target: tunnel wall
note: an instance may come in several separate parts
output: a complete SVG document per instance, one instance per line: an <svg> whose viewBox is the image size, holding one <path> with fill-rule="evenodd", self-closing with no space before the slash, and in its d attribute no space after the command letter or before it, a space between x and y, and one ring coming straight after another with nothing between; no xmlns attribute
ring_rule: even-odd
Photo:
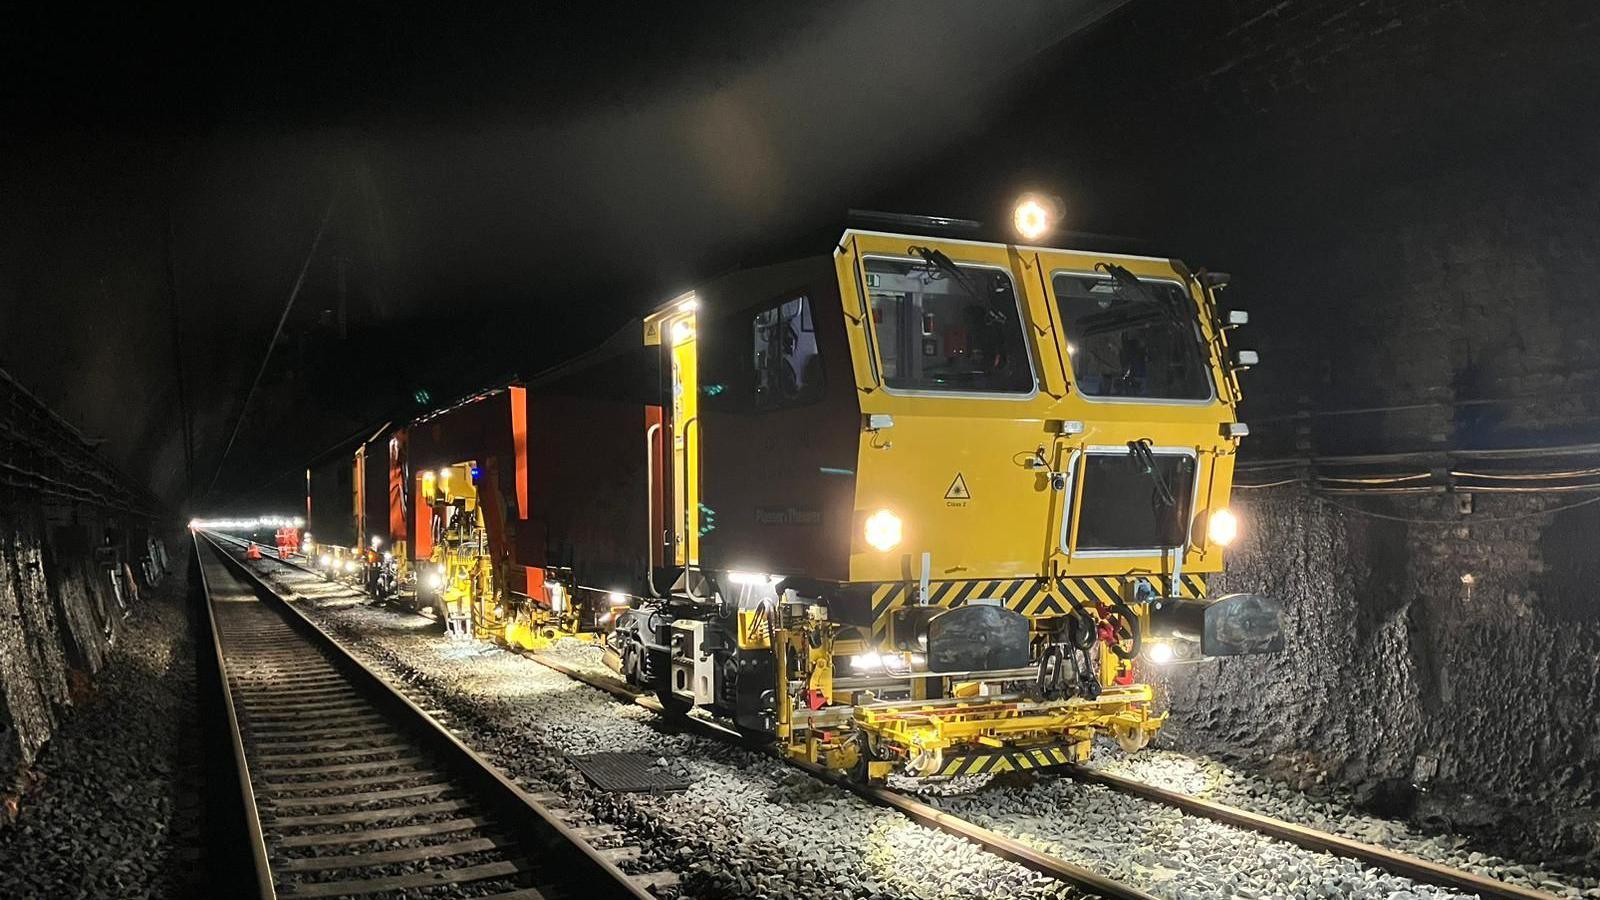
<svg viewBox="0 0 1600 900"><path fill-rule="evenodd" d="M1475 497L1471 516L1459 515L1454 497L1361 502L1363 510L1288 486L1251 492L1239 503L1244 535L1216 589L1266 592L1284 601L1289 645L1283 654L1170 667L1159 680L1173 715L1164 739L1179 747L1252 763L1296 783L1312 787L1331 779L1392 812L1427 817L1435 807L1466 819L1452 824L1484 826L1523 814L1545 844L1582 847L1600 837L1600 740L1593 723L1600 702L1600 622L1594 614L1595 534L1600 533L1600 503L1567 509L1572 497Z"/></svg>
<svg viewBox="0 0 1600 900"><path fill-rule="evenodd" d="M37 501L0 504L0 774L32 763L74 703L107 662L108 654L120 631L125 614L138 604L138 590L151 586L152 580L142 563L148 551L147 536L142 529L118 527L116 519L106 519L88 509L65 506L41 506ZM116 566L133 585L119 600L109 572ZM156 579L169 575L156 567ZM172 544L163 541L161 554Z"/></svg>

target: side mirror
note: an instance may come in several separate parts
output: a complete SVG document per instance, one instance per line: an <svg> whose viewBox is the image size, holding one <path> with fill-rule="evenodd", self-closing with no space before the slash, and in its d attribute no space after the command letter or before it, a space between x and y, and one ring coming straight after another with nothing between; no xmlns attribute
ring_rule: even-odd
<svg viewBox="0 0 1600 900"><path fill-rule="evenodd" d="M1220 290L1228 285L1231 280L1231 275L1225 272L1205 271L1201 271L1198 276L1201 283L1207 288L1214 291Z"/></svg>
<svg viewBox="0 0 1600 900"><path fill-rule="evenodd" d="M1234 328L1248 324L1250 319L1248 310L1231 308L1222 311L1221 316L1223 327L1229 329Z"/></svg>
<svg viewBox="0 0 1600 900"><path fill-rule="evenodd" d="M1252 367L1259 364L1259 355L1257 351L1246 349L1240 349L1233 352L1234 362L1233 368L1237 371L1241 371Z"/></svg>

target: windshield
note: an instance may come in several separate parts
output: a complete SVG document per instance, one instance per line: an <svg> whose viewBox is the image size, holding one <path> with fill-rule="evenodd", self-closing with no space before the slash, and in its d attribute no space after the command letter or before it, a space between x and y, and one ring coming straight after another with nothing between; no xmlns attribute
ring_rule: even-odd
<svg viewBox="0 0 1600 900"><path fill-rule="evenodd" d="M1059 273L1052 280L1066 332L1068 351L1078 390L1087 396L1204 401L1213 397L1201 341L1196 325L1194 304L1181 285L1165 281L1143 280L1121 284L1107 274Z"/></svg>
<svg viewBox="0 0 1600 900"><path fill-rule="evenodd" d="M993 268L956 264L945 267L930 262L869 258L865 262L867 286L883 379L888 388L923 391L1027 394L1035 387L1015 289L1008 273Z"/></svg>

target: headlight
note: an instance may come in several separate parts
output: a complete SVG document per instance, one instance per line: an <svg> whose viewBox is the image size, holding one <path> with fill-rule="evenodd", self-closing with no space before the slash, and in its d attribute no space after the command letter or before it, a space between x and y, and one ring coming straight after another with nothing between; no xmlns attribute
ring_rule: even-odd
<svg viewBox="0 0 1600 900"><path fill-rule="evenodd" d="M444 584L444 576L440 572L436 572L429 576L428 583L431 588L435 590L439 590L443 588Z"/></svg>
<svg viewBox="0 0 1600 900"><path fill-rule="evenodd" d="M883 669L883 656L873 651L854 655L850 658L852 670L856 673Z"/></svg>
<svg viewBox="0 0 1600 900"><path fill-rule="evenodd" d="M1209 541L1220 546L1226 546L1232 543L1238 533L1238 522L1235 515L1225 508L1220 508L1212 511L1208 517L1207 532Z"/></svg>
<svg viewBox="0 0 1600 900"><path fill-rule="evenodd" d="M328 568L331 563L331 555L325 554L320 557L319 564L321 568Z"/></svg>
<svg viewBox="0 0 1600 900"><path fill-rule="evenodd" d="M1150 662L1156 665L1163 665L1171 661L1174 657L1174 651L1172 645L1163 641L1148 643L1143 652L1143 656Z"/></svg>
<svg viewBox="0 0 1600 900"><path fill-rule="evenodd" d="M900 518L888 510L879 510L866 519L864 534L867 543L879 551L889 551L900 543L902 538L902 524Z"/></svg>

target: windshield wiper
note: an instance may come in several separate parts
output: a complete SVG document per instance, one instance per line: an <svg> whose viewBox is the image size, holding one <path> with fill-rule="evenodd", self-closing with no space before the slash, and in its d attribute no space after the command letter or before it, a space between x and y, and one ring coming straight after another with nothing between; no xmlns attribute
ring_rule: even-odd
<svg viewBox="0 0 1600 900"><path fill-rule="evenodd" d="M1130 292L1135 299L1154 305L1176 326L1182 328L1188 324L1188 319L1177 305L1173 296L1169 293L1163 291L1158 295L1151 292L1148 287L1126 268L1116 264L1101 262L1095 268L1108 274L1112 279L1117 292Z"/></svg>
<svg viewBox="0 0 1600 900"><path fill-rule="evenodd" d="M1176 506L1177 501L1155 461L1151 445L1147 438L1135 441L1129 441L1127 445L1137 467L1151 478L1155 489L1154 498L1161 509L1170 509Z"/></svg>
<svg viewBox="0 0 1600 900"><path fill-rule="evenodd" d="M981 295L967 274L958 267L947 255L936 249L922 246L910 246L909 251L921 258L927 264L959 284L969 297L976 298Z"/></svg>

